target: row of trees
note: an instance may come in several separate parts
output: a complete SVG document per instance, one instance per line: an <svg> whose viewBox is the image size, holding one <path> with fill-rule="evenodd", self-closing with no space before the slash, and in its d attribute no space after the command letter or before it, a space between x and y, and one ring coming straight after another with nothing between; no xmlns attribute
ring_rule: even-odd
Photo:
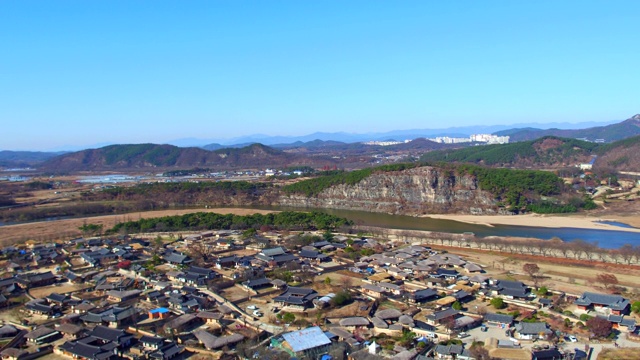
<svg viewBox="0 0 640 360"><path fill-rule="evenodd" d="M171 216L143 219L116 224L108 233L131 233L195 230L230 229L242 230L251 228L258 229L265 225L275 229L288 230L299 230L334 229L339 227L353 225L350 220L320 212L295 212L288 211L283 212L264 214L255 214L243 216L228 214L204 213L192 213L179 216Z"/></svg>
<svg viewBox="0 0 640 360"><path fill-rule="evenodd" d="M359 226L355 229L390 239L393 235L407 242L412 241L419 241L425 244L436 244L455 247L467 247L516 254L558 257L570 259L607 262L619 264L633 264L640 263L640 245L625 244L617 249L604 249L599 247L597 242L589 242L579 239L566 242L556 237L549 240L534 239L512 240L496 237L477 237L471 234L462 234L444 233L415 230L398 230Z"/></svg>

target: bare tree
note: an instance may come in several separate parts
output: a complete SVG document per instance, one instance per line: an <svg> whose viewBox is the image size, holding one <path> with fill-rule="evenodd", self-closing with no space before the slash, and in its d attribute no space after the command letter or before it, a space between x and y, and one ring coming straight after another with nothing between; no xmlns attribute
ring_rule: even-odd
<svg viewBox="0 0 640 360"><path fill-rule="evenodd" d="M617 278L614 274L608 273L602 273L597 275L595 281L603 285L606 289L617 286L619 282Z"/></svg>
<svg viewBox="0 0 640 360"><path fill-rule="evenodd" d="M528 274L531 279L534 283L534 285L537 290L538 286L540 271L540 269L538 265L534 263L528 263L523 265L523 271L527 274Z"/></svg>
<svg viewBox="0 0 640 360"><path fill-rule="evenodd" d="M621 258L628 264L630 264L635 255L635 250L633 246L629 244L625 244L617 250Z"/></svg>
<svg viewBox="0 0 640 360"><path fill-rule="evenodd" d="M448 317L442 320L442 323L446 330L447 328L448 332L449 333L450 333L454 331L455 329L456 322L454 318L451 316Z"/></svg>
<svg viewBox="0 0 640 360"><path fill-rule="evenodd" d="M589 244L583 240L577 239L573 241L570 243L571 249L575 259L581 259L585 253L586 253L589 246Z"/></svg>
<svg viewBox="0 0 640 360"><path fill-rule="evenodd" d="M201 241L197 242L191 242L187 247L187 253L193 260L197 266L205 266L207 262L211 261L212 250L213 252L212 246L210 246Z"/></svg>
<svg viewBox="0 0 640 360"><path fill-rule="evenodd" d="M479 344L475 343L469 348L469 350L473 358L477 360L490 360L492 359L490 355L489 356L489 351L483 346Z"/></svg>
<svg viewBox="0 0 640 360"><path fill-rule="evenodd" d="M589 261L593 261L594 259L597 255L600 249L597 244L597 242L593 242L595 243L585 243L584 248L584 254Z"/></svg>
<svg viewBox="0 0 640 360"><path fill-rule="evenodd" d="M612 329L612 325L609 321L604 318L598 317L597 316L587 320L586 325L593 335L598 338L602 338L607 337L611 333Z"/></svg>
<svg viewBox="0 0 640 360"><path fill-rule="evenodd" d="M536 241L535 245L540 255L544 256L546 257L552 249L550 245L547 240L542 241L538 240L539 241Z"/></svg>

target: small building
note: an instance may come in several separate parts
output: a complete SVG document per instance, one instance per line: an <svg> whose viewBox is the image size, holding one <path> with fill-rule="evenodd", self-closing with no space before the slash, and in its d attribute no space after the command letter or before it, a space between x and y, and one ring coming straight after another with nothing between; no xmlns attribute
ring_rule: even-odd
<svg viewBox="0 0 640 360"><path fill-rule="evenodd" d="M361 286L361 290L363 294L367 295L374 298L380 298L384 297L385 289L379 286L371 284L366 284L366 283Z"/></svg>
<svg viewBox="0 0 640 360"><path fill-rule="evenodd" d="M306 288L292 287L288 287L286 291L280 295L273 298L273 301L280 304L294 309L298 309L303 310L307 308L313 307L312 301L319 295L315 290Z"/></svg>
<svg viewBox="0 0 640 360"><path fill-rule="evenodd" d="M565 359L565 357L558 349L554 348L551 349L537 350L532 351L532 355L531 359L534 360L560 360Z"/></svg>
<svg viewBox="0 0 640 360"><path fill-rule="evenodd" d="M30 354L26 351L21 349L13 348L7 348L1 351L0 353L0 357L4 360L19 360L24 358L28 356Z"/></svg>
<svg viewBox="0 0 640 360"><path fill-rule="evenodd" d="M515 329L519 339L528 340L540 339L544 339L546 335L551 333L551 331L546 323L542 322L529 323L525 322L520 323L515 325Z"/></svg>
<svg viewBox="0 0 640 360"><path fill-rule="evenodd" d="M361 327L367 327L370 325L370 321L366 318L362 317L346 317L348 318L344 318L340 319L339 324L343 327L352 330Z"/></svg>
<svg viewBox="0 0 640 360"><path fill-rule="evenodd" d="M116 290L112 290L107 292L107 296L108 296L107 300L111 302L114 302L119 303L137 298L142 292L139 290L134 290L122 291Z"/></svg>
<svg viewBox="0 0 640 360"><path fill-rule="evenodd" d="M312 358L316 358L327 350L331 342L331 341L321 329L321 328L317 326L283 334L282 337L284 341L283 346L299 356L303 355Z"/></svg>
<svg viewBox="0 0 640 360"><path fill-rule="evenodd" d="M144 335L140 338L139 342L143 345L142 346L148 349L151 349L156 350L163 346L165 339L161 337L157 337L153 336Z"/></svg>
<svg viewBox="0 0 640 360"><path fill-rule="evenodd" d="M56 279L55 275L50 271L42 273L35 273L21 274L15 277L18 283L21 287L26 289L31 288L45 286L55 283Z"/></svg>
<svg viewBox="0 0 640 360"><path fill-rule="evenodd" d="M173 265L186 265L191 263L194 261L188 256L183 254L172 252L168 252L163 255L163 259Z"/></svg>
<svg viewBox="0 0 640 360"><path fill-rule="evenodd" d="M424 289L409 293L404 294L405 299L407 299L409 303L422 303L431 301L437 299L438 295L439 295L437 291L433 289L429 288L428 289Z"/></svg>
<svg viewBox="0 0 640 360"><path fill-rule="evenodd" d="M60 337L60 333L56 330L44 326L38 328L26 334L25 337L29 343L37 344L38 345L49 342L55 340Z"/></svg>
<svg viewBox="0 0 640 360"><path fill-rule="evenodd" d="M447 308L447 309L440 311L435 312L431 314L427 315L426 320L429 325L437 325L445 323L448 319L455 318L459 313L459 311L452 308Z"/></svg>
<svg viewBox="0 0 640 360"><path fill-rule="evenodd" d="M224 316L225 315L219 312L201 311L195 315L199 318L204 320L207 325L218 325L220 324L220 320L223 319Z"/></svg>
<svg viewBox="0 0 640 360"><path fill-rule="evenodd" d="M45 298L49 303L61 306L65 304L71 300L69 296L56 293L52 293Z"/></svg>
<svg viewBox="0 0 640 360"><path fill-rule="evenodd" d="M512 315L492 313L486 313L484 316L484 320L488 325L492 325L497 326L504 328L509 328L513 324L514 320Z"/></svg>
<svg viewBox="0 0 640 360"><path fill-rule="evenodd" d="M68 323L66 323L58 326L56 329L58 331L66 338L74 340L80 337L82 337L83 332L84 334L84 329L80 326Z"/></svg>
<svg viewBox="0 0 640 360"><path fill-rule="evenodd" d="M273 282L269 279L265 278L260 278L258 279L253 279L243 282L242 284L245 288L250 289L255 291L262 288L271 287Z"/></svg>
<svg viewBox="0 0 640 360"><path fill-rule="evenodd" d="M503 280L499 280L496 284L495 288L496 288L498 294L507 298L514 299L524 299L529 297L530 293L530 289L523 283L519 281Z"/></svg>
<svg viewBox="0 0 640 360"><path fill-rule="evenodd" d="M437 359L451 359L468 360L473 358L468 350L464 349L463 345L452 344L450 345L437 345L434 349L434 354Z"/></svg>
<svg viewBox="0 0 640 360"><path fill-rule="evenodd" d="M179 332L183 331L196 323L200 319L193 314L184 314L168 322L165 326L166 329L170 329L173 331Z"/></svg>
<svg viewBox="0 0 640 360"><path fill-rule="evenodd" d="M163 307L159 307L151 310L149 310L148 315L149 315L149 319L165 319L170 317L171 313L169 309Z"/></svg>
<svg viewBox="0 0 640 360"><path fill-rule="evenodd" d="M629 313L630 301L619 295L612 295L588 292L586 292L574 302L579 310L588 311L590 308L600 312L610 311L611 314L618 315L625 315Z"/></svg>
<svg viewBox="0 0 640 360"><path fill-rule="evenodd" d="M148 357L151 359L165 360L169 360L174 358L183 352L184 348L180 346L173 342L165 342L162 346L157 349L149 354Z"/></svg>

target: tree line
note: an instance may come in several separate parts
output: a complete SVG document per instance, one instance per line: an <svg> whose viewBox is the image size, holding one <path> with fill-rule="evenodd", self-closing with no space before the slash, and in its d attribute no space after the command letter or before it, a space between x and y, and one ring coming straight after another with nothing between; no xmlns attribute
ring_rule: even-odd
<svg viewBox="0 0 640 360"><path fill-rule="evenodd" d="M549 240L536 239L516 240L510 240L498 237L477 237L472 234L463 234L447 233L413 230L400 230L362 226L358 226L353 229L390 239L392 235L406 242L413 241L419 241L424 244L431 244L454 247L467 247L513 254L532 255L580 260L595 261L630 265L640 263L640 245L625 244L617 249L607 249L599 247L598 242L589 242L579 239L566 242L559 238L555 237Z"/></svg>
<svg viewBox="0 0 640 360"><path fill-rule="evenodd" d="M109 233L127 233L202 230L212 230L217 229L232 230L258 229L263 226L268 226L274 229L283 230L329 230L341 227L354 225L350 220L320 212L298 212L287 211L278 213L260 214L255 214L243 216L228 214L206 213L194 213L177 216L168 216L156 218L150 218L120 223L107 231Z"/></svg>

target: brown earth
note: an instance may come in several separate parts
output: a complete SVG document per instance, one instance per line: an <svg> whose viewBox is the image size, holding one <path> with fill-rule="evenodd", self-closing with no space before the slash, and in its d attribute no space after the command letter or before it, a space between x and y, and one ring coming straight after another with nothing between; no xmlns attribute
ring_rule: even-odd
<svg viewBox="0 0 640 360"><path fill-rule="evenodd" d="M485 251L477 249L465 249L431 245L435 249L445 249L452 253L460 255L471 261L483 265L487 275L503 279L512 278L531 284L531 280L523 271L523 265L527 263L534 263L538 265L544 278L541 284L555 290L563 291L570 294L580 294L585 291L607 292L602 286L594 280L597 275L603 273L614 273L621 285L627 287L630 292L635 293L640 287L640 266L594 262L589 262L582 260L536 256L529 255L501 253L493 251Z"/></svg>
<svg viewBox="0 0 640 360"><path fill-rule="evenodd" d="M617 360L621 359L630 360L640 360L640 353L637 348L625 348L611 349L607 348L602 350L598 356L596 360Z"/></svg>

